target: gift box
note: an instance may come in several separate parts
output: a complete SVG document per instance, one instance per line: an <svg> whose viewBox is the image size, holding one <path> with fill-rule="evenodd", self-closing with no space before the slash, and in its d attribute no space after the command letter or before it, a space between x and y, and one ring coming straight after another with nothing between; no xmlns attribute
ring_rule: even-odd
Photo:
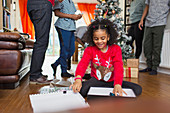
<svg viewBox="0 0 170 113"><path fill-rule="evenodd" d="M124 67L124 77L127 78L138 78L138 76L139 68L134 68L128 67Z"/></svg>
<svg viewBox="0 0 170 113"><path fill-rule="evenodd" d="M136 68L140 67L139 66L139 59L127 59L127 67Z"/></svg>

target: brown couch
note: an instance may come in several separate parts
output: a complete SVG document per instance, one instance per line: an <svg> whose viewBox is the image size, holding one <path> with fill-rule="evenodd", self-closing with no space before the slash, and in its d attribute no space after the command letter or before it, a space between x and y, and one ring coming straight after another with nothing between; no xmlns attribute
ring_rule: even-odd
<svg viewBox="0 0 170 113"><path fill-rule="evenodd" d="M32 53L32 50L34 42L33 41L29 39L25 40L22 35L18 33L4 32L2 33L0 33L0 88L3 89L12 89L16 88L19 84L21 79L29 72L30 65Z"/></svg>

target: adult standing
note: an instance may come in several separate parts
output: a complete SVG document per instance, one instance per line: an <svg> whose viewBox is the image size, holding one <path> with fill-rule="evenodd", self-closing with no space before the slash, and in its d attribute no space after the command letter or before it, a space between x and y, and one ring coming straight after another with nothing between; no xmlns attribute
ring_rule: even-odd
<svg viewBox="0 0 170 113"><path fill-rule="evenodd" d="M130 22L131 26L128 30L128 35L133 37L131 38L133 39L135 39L131 41L131 46L134 40L135 40L136 48L135 53L135 57L138 59L140 57L142 50L142 45L143 39L144 29L140 30L138 26L139 23L141 19L143 12L145 8L145 0L131 0L130 11Z"/></svg>
<svg viewBox="0 0 170 113"><path fill-rule="evenodd" d="M27 5L27 10L31 20L34 26L35 32L35 36L36 42L35 40L33 51L31 63L30 72L30 84L48 84L50 81L47 80L47 76L46 78L42 73L42 66L44 61L46 49L47 49L49 40L49 34L51 25L52 11L52 5L54 5L54 0L28 0Z"/></svg>
<svg viewBox="0 0 170 113"><path fill-rule="evenodd" d="M146 16L145 26L144 37L144 54L146 58L147 68L143 70L140 70L140 72L151 72L148 74L153 75L157 75L157 68L159 65L161 61L161 54L163 38L164 30L165 26L167 22L167 17L169 12L170 6L170 0L146 0L145 5L146 3L146 6L142 16L141 20L139 24L139 27L142 31L143 23L145 16Z"/></svg>

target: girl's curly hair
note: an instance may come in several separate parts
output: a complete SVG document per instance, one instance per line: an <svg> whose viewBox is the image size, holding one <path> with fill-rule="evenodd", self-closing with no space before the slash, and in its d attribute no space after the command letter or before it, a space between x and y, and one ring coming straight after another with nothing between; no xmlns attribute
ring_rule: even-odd
<svg viewBox="0 0 170 113"><path fill-rule="evenodd" d="M86 42L90 45L88 46L93 46L95 45L93 41L93 34L96 30L101 29L106 30L106 32L110 37L110 38L107 44L110 45L114 44L115 43L118 36L118 34L116 30L115 29L116 25L111 22L110 20L106 19L98 19L96 20L90 24L87 28L87 30L83 36L82 39L82 41Z"/></svg>

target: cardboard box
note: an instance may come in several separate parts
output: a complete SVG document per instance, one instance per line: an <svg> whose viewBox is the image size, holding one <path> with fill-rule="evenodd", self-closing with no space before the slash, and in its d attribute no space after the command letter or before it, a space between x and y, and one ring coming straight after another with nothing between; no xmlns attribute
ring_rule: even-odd
<svg viewBox="0 0 170 113"><path fill-rule="evenodd" d="M136 68L140 67L139 66L139 59L127 59L127 67Z"/></svg>
<svg viewBox="0 0 170 113"><path fill-rule="evenodd" d="M124 77L127 78L138 78L139 70L139 68L134 68L128 67L124 67Z"/></svg>

